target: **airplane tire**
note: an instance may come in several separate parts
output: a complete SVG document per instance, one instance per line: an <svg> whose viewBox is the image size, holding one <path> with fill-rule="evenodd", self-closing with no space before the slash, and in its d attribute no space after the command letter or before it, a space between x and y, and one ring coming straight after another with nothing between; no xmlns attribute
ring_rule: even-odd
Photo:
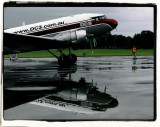
<svg viewBox="0 0 160 127"><path fill-rule="evenodd" d="M68 58L68 63L71 65L75 64L75 63L77 60L77 56L75 54L71 54L67 56Z"/></svg>
<svg viewBox="0 0 160 127"><path fill-rule="evenodd" d="M58 62L60 66L64 66L68 64L68 59L66 55L62 55L58 58Z"/></svg>

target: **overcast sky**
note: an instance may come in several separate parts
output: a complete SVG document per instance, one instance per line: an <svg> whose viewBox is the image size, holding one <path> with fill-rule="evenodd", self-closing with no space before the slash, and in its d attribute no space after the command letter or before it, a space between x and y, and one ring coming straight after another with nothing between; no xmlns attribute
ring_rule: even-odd
<svg viewBox="0 0 160 127"><path fill-rule="evenodd" d="M114 30L110 33L119 35L121 34L125 36L129 36L133 37L136 33L140 33L143 30L148 30L153 31L154 21L153 22L154 16L154 11L152 7L6 7L8 8L4 8L4 28L10 28L20 26L21 26L23 21L25 24L29 24L48 20L76 14L85 13L100 13L105 14L108 18L117 20L118 22L117 30Z"/></svg>

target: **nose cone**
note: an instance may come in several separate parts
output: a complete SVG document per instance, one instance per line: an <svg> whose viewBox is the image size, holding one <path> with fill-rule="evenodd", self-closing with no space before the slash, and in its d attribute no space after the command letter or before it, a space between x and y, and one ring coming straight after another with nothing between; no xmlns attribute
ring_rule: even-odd
<svg viewBox="0 0 160 127"><path fill-rule="evenodd" d="M113 99L110 104L110 108L113 108L118 106L118 100L117 99Z"/></svg>
<svg viewBox="0 0 160 127"><path fill-rule="evenodd" d="M109 20L106 20L107 25L108 24L114 29L117 27L118 23L117 21L112 19L107 19Z"/></svg>

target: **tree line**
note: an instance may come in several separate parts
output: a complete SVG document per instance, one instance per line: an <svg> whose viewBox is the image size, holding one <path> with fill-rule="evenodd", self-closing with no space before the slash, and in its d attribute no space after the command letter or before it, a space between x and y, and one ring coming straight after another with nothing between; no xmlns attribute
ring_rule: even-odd
<svg viewBox="0 0 160 127"><path fill-rule="evenodd" d="M130 49L134 47L132 46L136 46L136 48L149 49L155 48L154 47L154 33L148 30L143 30L141 33L133 35L135 36L133 37L128 36L128 37L121 35L111 35L111 33L108 33L99 37L96 38L97 44L97 48L117 48L122 49L120 48L126 49Z"/></svg>

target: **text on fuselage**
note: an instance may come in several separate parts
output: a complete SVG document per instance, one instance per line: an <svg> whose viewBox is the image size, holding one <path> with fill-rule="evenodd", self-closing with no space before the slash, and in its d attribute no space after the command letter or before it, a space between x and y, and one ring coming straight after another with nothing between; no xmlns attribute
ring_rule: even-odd
<svg viewBox="0 0 160 127"><path fill-rule="evenodd" d="M47 29L60 25L64 24L64 20L63 22L54 23L45 25L39 25L32 27L31 27L27 29L16 31L12 33L16 34L23 34L31 32L38 31L43 29Z"/></svg>

